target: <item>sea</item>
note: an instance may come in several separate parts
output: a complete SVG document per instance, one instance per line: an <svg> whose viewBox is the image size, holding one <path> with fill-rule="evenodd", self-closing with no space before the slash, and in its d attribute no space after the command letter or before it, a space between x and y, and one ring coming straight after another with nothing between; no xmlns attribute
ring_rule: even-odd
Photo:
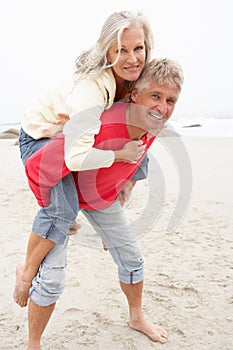
<svg viewBox="0 0 233 350"><path fill-rule="evenodd" d="M186 137L233 137L233 118L220 118L222 117L214 118L209 117L201 118L202 117L194 118L187 118L181 117L183 118L177 118L168 122L166 127L171 130L175 131L180 135ZM19 130L21 125L20 121L11 123L7 122L0 123L0 132L3 132L10 128L14 128Z"/></svg>
<svg viewBox="0 0 233 350"><path fill-rule="evenodd" d="M169 121L169 123L172 127L174 129L182 136L201 137L233 137L233 118L215 118L207 117L203 118L200 117L196 118L180 118L173 121Z"/></svg>

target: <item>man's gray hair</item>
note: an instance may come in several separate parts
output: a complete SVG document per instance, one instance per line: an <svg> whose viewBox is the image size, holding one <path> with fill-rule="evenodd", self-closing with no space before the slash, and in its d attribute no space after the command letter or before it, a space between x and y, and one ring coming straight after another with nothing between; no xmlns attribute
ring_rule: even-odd
<svg viewBox="0 0 233 350"><path fill-rule="evenodd" d="M153 78L157 84L161 85L166 84L172 87L177 87L180 93L184 80L183 71L179 63L173 60L165 58L159 58L151 60L151 62L147 63L143 71L137 81L133 83L133 88L137 89L140 94L144 89L148 87Z"/></svg>

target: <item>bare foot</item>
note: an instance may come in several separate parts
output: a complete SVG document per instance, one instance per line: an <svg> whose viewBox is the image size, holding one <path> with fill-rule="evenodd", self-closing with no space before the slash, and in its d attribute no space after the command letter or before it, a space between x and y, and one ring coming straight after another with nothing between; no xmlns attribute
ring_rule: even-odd
<svg viewBox="0 0 233 350"><path fill-rule="evenodd" d="M108 251L108 247L105 245L104 241L102 241L103 247L104 250L107 251Z"/></svg>
<svg viewBox="0 0 233 350"><path fill-rule="evenodd" d="M14 301L20 306L22 307L26 307L27 305L28 300L29 296L29 292L31 285L31 280L30 282L26 281L23 280L22 276L24 268L24 265L21 264L17 266L16 271L16 279L15 286L13 294Z"/></svg>
<svg viewBox="0 0 233 350"><path fill-rule="evenodd" d="M40 344L37 342L29 342L28 345L27 350L41 350Z"/></svg>
<svg viewBox="0 0 233 350"><path fill-rule="evenodd" d="M74 223L70 228L68 232L68 235L73 235L78 233L78 229L82 228L81 227L81 225L75 221Z"/></svg>
<svg viewBox="0 0 233 350"><path fill-rule="evenodd" d="M161 327L155 325L148 321L143 317L139 320L135 321L131 321L128 323L129 327L133 329L141 332L145 334L153 341L162 343L162 344L167 342L168 338L168 335L166 331Z"/></svg>

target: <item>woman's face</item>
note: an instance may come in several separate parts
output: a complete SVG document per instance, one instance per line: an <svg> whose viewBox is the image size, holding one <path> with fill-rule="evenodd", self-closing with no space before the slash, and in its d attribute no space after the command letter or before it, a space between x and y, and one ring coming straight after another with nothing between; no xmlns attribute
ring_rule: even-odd
<svg viewBox="0 0 233 350"><path fill-rule="evenodd" d="M120 80L133 81L137 80L144 67L146 58L146 53L144 39L144 31L142 26L136 25L132 25L131 27L124 30L122 35L121 42L121 50L118 62L112 67L113 73L117 82L122 81ZM109 63L114 63L117 57L118 53L118 47L116 42L113 46L111 46L108 52L107 57Z"/></svg>

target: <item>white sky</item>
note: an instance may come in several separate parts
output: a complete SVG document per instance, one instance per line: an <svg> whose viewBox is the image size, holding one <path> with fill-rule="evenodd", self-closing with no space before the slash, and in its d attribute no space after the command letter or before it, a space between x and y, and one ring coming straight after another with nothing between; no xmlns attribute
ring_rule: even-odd
<svg viewBox="0 0 233 350"><path fill-rule="evenodd" d="M1 101L0 122L13 122L20 121L24 111L32 101L40 96L53 82L61 79L73 67L75 59L82 50L86 49L96 41L103 23L112 12L122 10L135 10L142 11L147 17L151 25L155 39L155 48L153 57L167 57L175 59L182 65L185 75L184 87L174 113L174 117L206 116L233 117L233 98L232 94L233 72L233 47L232 43L233 23L232 19L233 11L233 0L137 0L131 1L119 0L114 2L110 0L87 1L83 0L9 0L1 2L0 21L0 48L0 74L1 82L0 95Z"/></svg>

